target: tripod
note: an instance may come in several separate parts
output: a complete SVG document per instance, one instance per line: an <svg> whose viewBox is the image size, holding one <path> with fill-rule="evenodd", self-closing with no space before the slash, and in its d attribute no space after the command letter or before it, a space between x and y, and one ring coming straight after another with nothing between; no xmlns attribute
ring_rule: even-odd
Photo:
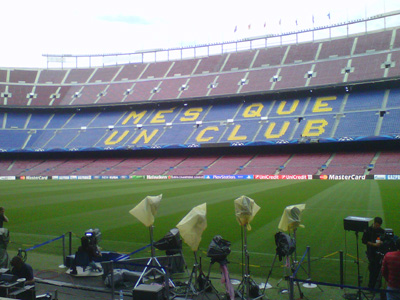
<svg viewBox="0 0 400 300"><path fill-rule="evenodd" d="M207 292L211 291L215 294L218 299L221 299L217 290L213 285L210 279L211 268L215 261L211 261L207 275L203 273L200 259L200 264L198 263L197 256L196 252L194 252L195 261L189 278L186 292L185 299L188 299L189 294L198 296L195 299L204 299L205 296L208 299L210 299L209 295L207 295Z"/></svg>
<svg viewBox="0 0 400 300"><path fill-rule="evenodd" d="M360 271L359 252L359 233L356 229L355 233L356 237L356 254L357 274L357 281L358 289L356 294L352 294L346 295L345 296L346 299L352 299L359 300L364 299L362 298L368 299L368 298L362 290L361 287L361 278Z"/></svg>
<svg viewBox="0 0 400 300"><path fill-rule="evenodd" d="M201 273L201 267L198 262L197 255L197 251L194 251L194 264L191 272L189 278L186 290L185 299L188 299L189 294L195 295L197 294L197 290L195 286L198 281L198 273Z"/></svg>
<svg viewBox="0 0 400 300"><path fill-rule="evenodd" d="M280 283L284 278L287 282L288 286L287 290L283 289L282 292L285 291L289 292L292 296L294 293L294 286L291 284L289 284L289 278L296 278L297 270L301 267L301 263L297 262L296 231L296 227L293 232L293 237L291 237L289 230L289 235L279 232L275 235L275 239L277 246L277 254L279 254L280 260L284 257L286 261L286 266L283 270L284 274L282 278L278 282L277 287ZM298 289L300 295L300 299L303 299L304 295L301 289L299 282L296 281L296 285ZM271 272L276 259L276 254L272 265ZM269 275L267 279L268 282ZM297 265L298 267L296 271Z"/></svg>
<svg viewBox="0 0 400 300"><path fill-rule="evenodd" d="M154 226L152 224L149 228L150 239L151 251L151 256L147 262L145 267L136 283L134 287L135 288L139 285L143 278L147 276L152 272L155 280L156 273L160 273L159 274L168 278L168 282L169 284L166 284L167 290L170 284L172 287L176 287L172 281L168 276L166 272L164 267L160 264L156 256L155 257L155 252L153 236L153 230ZM168 290L167 292L168 295Z"/></svg>
<svg viewBox="0 0 400 300"><path fill-rule="evenodd" d="M250 276L249 267L249 255L247 247L247 224L245 224L242 229L243 234L242 237L242 252L244 256L244 271L242 280L238 287L237 292L241 300L242 299L250 299L250 286L253 282ZM258 299L263 297L263 295L261 294L251 299Z"/></svg>
<svg viewBox="0 0 400 300"><path fill-rule="evenodd" d="M274 258L269 272L267 276L266 281L263 288L262 293L264 295L265 295L265 291L267 288L270 276L272 275L272 273L276 260L276 259L278 255L278 254L276 251Z"/></svg>

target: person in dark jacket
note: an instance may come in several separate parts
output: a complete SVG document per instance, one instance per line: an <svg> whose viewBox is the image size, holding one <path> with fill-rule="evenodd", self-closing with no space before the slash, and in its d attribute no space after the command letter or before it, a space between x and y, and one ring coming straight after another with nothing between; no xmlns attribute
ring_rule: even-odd
<svg viewBox="0 0 400 300"><path fill-rule="evenodd" d="M381 262L383 257L380 252L380 248L382 244L381 238L385 232L382 226L383 221L381 217L375 217L373 223L364 233L362 237L362 241L367 247L367 256L369 263L369 280L368 287L372 289L376 288L380 288L382 282L378 282L378 279L381 267Z"/></svg>

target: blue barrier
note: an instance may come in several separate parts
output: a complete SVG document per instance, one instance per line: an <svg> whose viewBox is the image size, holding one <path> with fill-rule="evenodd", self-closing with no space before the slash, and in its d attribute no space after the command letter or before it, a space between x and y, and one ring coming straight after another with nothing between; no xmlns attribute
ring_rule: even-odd
<svg viewBox="0 0 400 300"><path fill-rule="evenodd" d="M118 261L128 258L132 255L137 253L151 246L151 244L149 244L145 246L128 254L122 255L118 257L115 259L112 260L114 261Z"/></svg>
<svg viewBox="0 0 400 300"><path fill-rule="evenodd" d="M304 261L305 257L309 250L309 248L307 248L300 261L298 264L298 266L294 273L293 272L293 276L296 276L297 273L300 268L303 261Z"/></svg>
<svg viewBox="0 0 400 300"><path fill-rule="evenodd" d="M65 234L62 235L53 239L49 240L45 242L34 246L29 248L25 249L25 252L27 252L38 248L47 244L51 244L50 243L63 238L65 237Z"/></svg>

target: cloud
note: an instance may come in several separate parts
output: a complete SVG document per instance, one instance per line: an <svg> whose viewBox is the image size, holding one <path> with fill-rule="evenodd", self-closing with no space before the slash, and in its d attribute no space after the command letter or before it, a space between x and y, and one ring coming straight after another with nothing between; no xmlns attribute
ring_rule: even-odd
<svg viewBox="0 0 400 300"><path fill-rule="evenodd" d="M150 25L151 23L150 21L144 18L139 16L129 15L106 15L102 16L99 16L98 19L104 21L111 22L115 22L131 24L140 25Z"/></svg>

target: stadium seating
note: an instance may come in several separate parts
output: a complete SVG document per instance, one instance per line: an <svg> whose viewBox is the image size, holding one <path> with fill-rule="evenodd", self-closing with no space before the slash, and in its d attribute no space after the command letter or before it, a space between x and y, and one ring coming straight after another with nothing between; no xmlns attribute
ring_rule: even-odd
<svg viewBox="0 0 400 300"><path fill-rule="evenodd" d="M351 85L400 78L400 29L389 29L304 43L299 42L276 46L184 59L126 64L117 66L91 67L61 70L0 68L0 106L5 109L0 112L0 152L76 151L186 148L221 145L228 146L249 146L375 140L395 140L399 138L400 102L400 89L392 85L372 90L351 89ZM110 160L105 162L93 159L24 162L15 160L1 162L0 175L157 175L260 174L362 174L389 171L400 172L392 166L397 154L370 152L358 159L353 155L342 153L279 155L211 155L199 158L188 156L162 158L158 157ZM341 87L322 94L313 91L320 87Z"/></svg>
<svg viewBox="0 0 400 300"><path fill-rule="evenodd" d="M0 93L7 91L6 96L0 95L3 105L34 106L83 105L103 104L124 102L155 101L170 99L230 95L297 88L317 87L332 84L343 84L399 76L400 72L396 65L400 64L399 33L397 29L390 29L366 34L341 37L327 40L270 47L208 56L200 58L129 64L118 66L54 70L40 69L34 70L12 69L0 69ZM120 88L113 84L130 82ZM118 96L110 96L114 91L118 91ZM128 98L123 94L130 88ZM273 76L278 76L274 84ZM60 94L60 88L65 90ZM390 40L395 37L393 44Z"/></svg>
<svg viewBox="0 0 400 300"><path fill-rule="evenodd" d="M331 39L327 41L323 41L321 44L321 49L318 56L318 59L324 60L325 59L341 57L348 57L352 54L351 53L354 43L354 37L349 37L345 39Z"/></svg>
<svg viewBox="0 0 400 300"><path fill-rule="evenodd" d="M376 153L372 152L353 153L345 152L339 152L334 155L333 158L326 169L322 173L323 175L336 174L351 175L353 174L364 175Z"/></svg>
<svg viewBox="0 0 400 300"><path fill-rule="evenodd" d="M97 68L94 73L91 77L89 81L89 82L93 83L106 82L111 82L119 71L121 67L104 67L102 68Z"/></svg>
<svg viewBox="0 0 400 300"><path fill-rule="evenodd" d="M68 84L75 83L86 83L92 75L94 71L95 70L91 68L87 68L85 69L70 69L64 82L64 83Z"/></svg>
<svg viewBox="0 0 400 300"><path fill-rule="evenodd" d="M47 84L45 83L54 84L61 84L63 81L67 72L67 70L56 70L48 69L44 69L40 71L38 82L40 84Z"/></svg>
<svg viewBox="0 0 400 300"><path fill-rule="evenodd" d="M384 151L380 153L375 163L373 168L370 173L379 175L380 174L400 174L400 153L396 151Z"/></svg>
<svg viewBox="0 0 400 300"><path fill-rule="evenodd" d="M354 53L355 54L360 54L365 53L369 51L380 51L389 49L392 36L392 31L384 31L384 32L365 34L367 35L361 35L357 37L357 41L356 46Z"/></svg>
<svg viewBox="0 0 400 300"><path fill-rule="evenodd" d="M60 149L69 149L80 150L93 148L100 149L113 149L187 147L195 145L214 143L270 144L295 142L300 143L319 142L324 140L337 141L378 138L382 139L395 138L398 133L398 122L400 110L396 105L398 89L358 92L301 98L244 101L196 105L192 103L188 106L186 103L157 108L145 107L133 107L129 110L103 111L70 110L52 111L12 111L0 114L4 128L1 133L7 141L1 145L2 149L9 150L24 149L30 151ZM11 138L15 134L17 139Z"/></svg>
<svg viewBox="0 0 400 300"><path fill-rule="evenodd" d="M288 46L290 47L290 48L285 60L284 61L285 64L290 64L304 62L314 61L316 57L318 48L319 47L319 43L304 43L302 44L296 44Z"/></svg>
<svg viewBox="0 0 400 300"><path fill-rule="evenodd" d="M9 82L12 83L20 83L31 84L35 82L38 71L36 70L28 70L16 69L12 69L11 71L10 69Z"/></svg>
<svg viewBox="0 0 400 300"><path fill-rule="evenodd" d="M167 75L167 77L187 76L192 74L194 71L199 61L198 59L189 59L191 60L187 60L175 61Z"/></svg>
<svg viewBox="0 0 400 300"><path fill-rule="evenodd" d="M202 157L188 157L183 160L180 164L176 166L171 170L169 170L167 174L170 175L200 175L201 172L219 158L217 157L219 156L206 156Z"/></svg>
<svg viewBox="0 0 400 300"><path fill-rule="evenodd" d="M246 70L249 69L254 58L256 52L254 51L248 51L244 52L238 52L230 53L224 66L222 71L225 72L242 70Z"/></svg>
<svg viewBox="0 0 400 300"><path fill-rule="evenodd" d="M274 175L280 168L282 166L287 162L291 155L289 154L266 154L260 153L251 159L246 166L238 171L237 174L251 174L258 175L267 174Z"/></svg>
<svg viewBox="0 0 400 300"><path fill-rule="evenodd" d="M328 153L297 153L292 156L283 169L279 173L280 175L307 174L315 175L319 172L323 165L327 162L331 155Z"/></svg>
<svg viewBox="0 0 400 300"><path fill-rule="evenodd" d="M161 175L167 172L180 164L184 159L183 157L171 157L163 158L165 157L161 157L153 160L141 168L137 170L132 174L137 175Z"/></svg>
<svg viewBox="0 0 400 300"><path fill-rule="evenodd" d="M202 175L208 175L217 174L221 175L228 174L235 174L249 162L253 156L251 155L226 155L221 157L212 164L206 169L203 171Z"/></svg>
<svg viewBox="0 0 400 300"><path fill-rule="evenodd" d="M194 73L195 75L202 74L214 73L218 73L222 67L226 59L226 55L215 55L213 56L205 57L201 59Z"/></svg>
<svg viewBox="0 0 400 300"><path fill-rule="evenodd" d="M260 49L258 50L258 54L254 62L253 67L254 68L258 68L281 65L282 62L284 58L288 46L284 46L280 47L273 47L265 49Z"/></svg>

